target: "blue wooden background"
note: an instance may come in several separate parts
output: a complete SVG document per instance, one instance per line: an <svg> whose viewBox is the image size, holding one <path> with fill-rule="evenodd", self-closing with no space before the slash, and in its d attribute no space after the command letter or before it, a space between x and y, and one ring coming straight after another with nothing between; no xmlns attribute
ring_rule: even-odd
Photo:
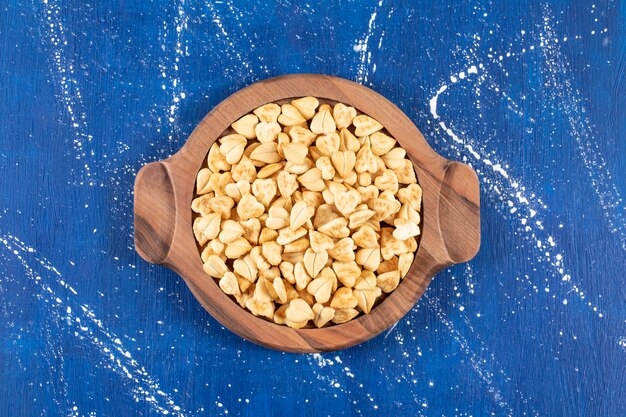
<svg viewBox="0 0 626 417"><path fill-rule="evenodd" d="M0 17L0 416L161 416L165 415L322 416L621 416L626 415L626 105L626 4L619 1L490 2L429 2L343 1L339 2L263 1L68 1L3 1ZM448 158L465 161L480 174L482 196L482 248L475 260L440 273L415 308L391 330L360 346L331 354L298 355L269 351L238 338L204 312L174 272L141 261L133 249L132 189L135 173L145 163L167 157L179 148L203 116L225 97L256 80L294 72L320 72L355 80L385 95L410 116L436 150Z"/></svg>

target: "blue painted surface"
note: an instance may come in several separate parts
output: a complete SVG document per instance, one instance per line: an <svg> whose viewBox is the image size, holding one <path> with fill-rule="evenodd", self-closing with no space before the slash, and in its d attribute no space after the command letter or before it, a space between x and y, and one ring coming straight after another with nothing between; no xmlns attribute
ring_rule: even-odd
<svg viewBox="0 0 626 417"><path fill-rule="evenodd" d="M199 3L166 1L48 2L4 2L0 17L0 416L243 415L554 416L626 416L626 333L625 318L626 185L625 28L626 8L623 2L426 2L409 6L399 2L346 1L325 5L284 0L268 7L261 1ZM356 80L386 96L408 114L440 154L469 163L478 171L482 189L482 249L472 262L441 272L415 308L392 330L358 347L323 356L284 354L258 347L225 330L202 310L180 279L169 270L144 263L133 250L132 189L135 174L142 165L174 153L205 114L228 95L257 80L293 72L320 72Z"/></svg>

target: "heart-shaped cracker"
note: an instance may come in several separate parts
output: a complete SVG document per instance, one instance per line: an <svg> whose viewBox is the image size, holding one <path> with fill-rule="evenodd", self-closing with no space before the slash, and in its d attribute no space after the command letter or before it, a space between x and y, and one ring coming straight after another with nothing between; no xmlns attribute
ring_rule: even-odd
<svg viewBox="0 0 626 417"><path fill-rule="evenodd" d="M364 187L360 186L356 188L359 193L361 194L362 200L363 201L367 202L369 200L373 198L377 198L379 194L379 192L378 188L374 185L370 185Z"/></svg>
<svg viewBox="0 0 626 417"><path fill-rule="evenodd" d="M256 179L252 184L252 192L255 196L259 202L261 202L265 207L269 207L270 204L276 195L277 193L277 183L272 179Z"/></svg>
<svg viewBox="0 0 626 417"><path fill-rule="evenodd" d="M296 164L287 162L285 166L285 171L294 174L300 175L305 173L311 169L314 165L313 161L307 157L302 164Z"/></svg>
<svg viewBox="0 0 626 417"><path fill-rule="evenodd" d="M211 255L215 255L221 258L225 258L224 253L225 245L217 239L212 239L214 240L209 241L204 249L201 254L202 263L206 262Z"/></svg>
<svg viewBox="0 0 626 417"><path fill-rule="evenodd" d="M385 191L389 191L393 194L397 194L399 187L398 180L397 176L393 170L389 169L385 169L382 175L376 177L374 183L380 190Z"/></svg>
<svg viewBox="0 0 626 417"><path fill-rule="evenodd" d="M269 103L255 109L253 112L258 118L262 122L269 123L278 121L277 119L281 112L280 106L274 103Z"/></svg>
<svg viewBox="0 0 626 417"><path fill-rule="evenodd" d="M320 253L328 250L333 248L334 244L333 240L328 236L313 230L309 230L309 234L310 246L314 251Z"/></svg>
<svg viewBox="0 0 626 417"><path fill-rule="evenodd" d="M411 252L403 254L401 254L398 258L398 270L400 271L401 277L402 278L404 278L407 274L413 262L414 258L414 254Z"/></svg>
<svg viewBox="0 0 626 417"><path fill-rule="evenodd" d="M352 121L357 114L355 107L349 107L342 103L336 103L333 109L333 116L337 129L347 128L352 122Z"/></svg>
<svg viewBox="0 0 626 417"><path fill-rule="evenodd" d="M395 231L394 229L393 233L393 237L398 240L404 241L412 237L418 236L420 233L420 229L418 225L409 221L408 219L398 218L394 220Z"/></svg>
<svg viewBox="0 0 626 417"><path fill-rule="evenodd" d="M305 236L302 237L294 241L289 243L284 246L283 253L297 253L306 251L310 246L309 239Z"/></svg>
<svg viewBox="0 0 626 417"><path fill-rule="evenodd" d="M387 272L399 269L398 264L398 259L400 259L396 256L393 256L387 260L383 260L379 266L376 271L377 274L381 274Z"/></svg>
<svg viewBox="0 0 626 417"><path fill-rule="evenodd" d="M321 191L324 189L325 185L322 179L321 171L317 168L311 168L306 172L298 177L298 181L307 189L311 191Z"/></svg>
<svg viewBox="0 0 626 417"><path fill-rule="evenodd" d="M352 289L348 287L342 287L337 290L334 295L330 303L330 307L337 309L344 309L353 308L357 306L357 299L354 297Z"/></svg>
<svg viewBox="0 0 626 417"><path fill-rule="evenodd" d="M274 174L282 171L286 163L281 161L282 162L268 164L261 168L257 173L257 178L265 179L270 177L275 178Z"/></svg>
<svg viewBox="0 0 626 417"><path fill-rule="evenodd" d="M362 265L366 269L371 271L375 271L379 267L381 260L381 252L379 248L364 248L357 251L356 256L356 260L357 264Z"/></svg>
<svg viewBox="0 0 626 417"><path fill-rule="evenodd" d="M346 192L342 192L334 194L334 203L337 209L343 216L347 218L354 212L356 208L361 202L361 194L355 190L351 190Z"/></svg>
<svg viewBox="0 0 626 417"><path fill-rule="evenodd" d="M400 276L400 271L396 270L377 275L377 285L383 292L388 293L392 292L399 284Z"/></svg>
<svg viewBox="0 0 626 417"><path fill-rule="evenodd" d="M362 225L367 221L373 216L376 215L374 211L368 209L358 210L349 215L349 228L354 229Z"/></svg>
<svg viewBox="0 0 626 417"><path fill-rule="evenodd" d="M304 145L308 147L314 143L317 136L316 134L305 128L300 126L293 126L289 131L289 136L292 143L300 144Z"/></svg>
<svg viewBox="0 0 626 417"><path fill-rule="evenodd" d="M354 297L357 299L357 305L366 315L370 312L374 305L376 300L381 294L380 288L376 288L372 290L367 290L355 289L353 292Z"/></svg>
<svg viewBox="0 0 626 417"><path fill-rule="evenodd" d="M245 298L245 306L250 312L256 316L265 317L269 319L273 318L275 310L275 305L270 301L262 302L257 299L253 297Z"/></svg>
<svg viewBox="0 0 626 417"><path fill-rule="evenodd" d="M396 255L401 254L407 252L407 247L405 243L394 238L392 232L393 234L393 228L386 227L381 229L381 236L380 240L381 250L381 254L384 260L388 260L392 259Z"/></svg>
<svg viewBox="0 0 626 417"><path fill-rule="evenodd" d="M278 236L278 232L275 230L265 227L260 232L260 234L258 238L258 244L261 244L266 241L276 240ZM266 221L267 223L267 218Z"/></svg>
<svg viewBox="0 0 626 417"><path fill-rule="evenodd" d="M306 145L298 143L290 143L282 145L282 148L285 159L290 163L295 164L300 164L304 163L304 161L308 154L308 148Z"/></svg>
<svg viewBox="0 0 626 417"><path fill-rule="evenodd" d="M276 141L278 135L281 131L281 128L279 124L275 122L262 122L257 124L255 128L256 138L262 143L267 143Z"/></svg>
<svg viewBox="0 0 626 417"><path fill-rule="evenodd" d="M223 260L219 257L215 255L211 255L203 265L204 271L209 275L214 278L222 278L227 271L228 273L228 268Z"/></svg>
<svg viewBox="0 0 626 417"><path fill-rule="evenodd" d="M279 234L276 240L278 244L282 245L286 245L298 239L307 234L307 230L302 227L294 230L289 227L284 228L279 230Z"/></svg>
<svg viewBox="0 0 626 417"><path fill-rule="evenodd" d="M396 201L390 201L386 199L382 198L372 198L367 203L369 208L376 213L372 218L377 221L381 221L398 212L401 207L400 203Z"/></svg>
<svg viewBox="0 0 626 417"><path fill-rule="evenodd" d="M358 246L362 248L377 248L380 246L378 241L379 235L375 232L373 228L367 225L363 225L352 236L354 243Z"/></svg>
<svg viewBox="0 0 626 417"><path fill-rule="evenodd" d="M282 256L283 247L275 241L269 241L262 244L262 254L269 263L274 266L278 266L282 261Z"/></svg>
<svg viewBox="0 0 626 417"><path fill-rule="evenodd" d="M201 232L207 240L214 239L219 235L221 224L221 217L219 213L211 213L207 215L200 218L196 225L197 230Z"/></svg>
<svg viewBox="0 0 626 417"><path fill-rule="evenodd" d="M325 156L322 156L316 160L316 166L321 172L323 180L331 180L335 176L336 172L329 157Z"/></svg>
<svg viewBox="0 0 626 417"><path fill-rule="evenodd" d="M408 204L403 204L400 210L397 215L397 218L401 218L406 219L415 224L418 225L420 224L421 218L420 214Z"/></svg>
<svg viewBox="0 0 626 417"><path fill-rule="evenodd" d="M297 180L297 176L286 171L281 171L278 175L276 180L279 192L283 197L288 198L297 190L298 186Z"/></svg>
<svg viewBox="0 0 626 417"><path fill-rule="evenodd" d="M336 275L338 279L344 286L348 287L352 287L355 285L356 279L360 276L361 272L361 268L356 264L353 260L352 262L332 262L332 268Z"/></svg>
<svg viewBox="0 0 626 417"><path fill-rule="evenodd" d="M346 237L336 242L333 248L328 250L328 254L337 261L345 262L354 261L355 259L355 255L354 251L355 247L355 243L352 238Z"/></svg>
<svg viewBox="0 0 626 417"><path fill-rule="evenodd" d="M411 161L405 159L402 164L400 168L394 170L398 178L398 182L402 184L412 184L417 182L416 176L413 165Z"/></svg>
<svg viewBox="0 0 626 417"><path fill-rule="evenodd" d="M284 260L283 261L279 266L279 270L280 270L283 277L291 284L295 284L294 265L291 263Z"/></svg>
<svg viewBox="0 0 626 417"><path fill-rule="evenodd" d="M302 116L308 120L314 117L315 111L319 105L319 101L315 97L307 96L308 97L303 97L292 101L291 104L296 107Z"/></svg>
<svg viewBox="0 0 626 417"><path fill-rule="evenodd" d="M224 293L231 295L237 295L241 294L238 282L234 273L227 271L224 275L219 281L219 286Z"/></svg>
<svg viewBox="0 0 626 417"><path fill-rule="evenodd" d="M269 208L268 217L265 222L266 227L270 229L277 230L281 229L289 225L289 213L282 207L273 206Z"/></svg>
<svg viewBox="0 0 626 417"><path fill-rule="evenodd" d="M286 287L283 280L281 278L277 277L273 280L273 281L272 285L273 289L277 296L277 297L276 301L280 303L285 303L288 301L288 297Z"/></svg>
<svg viewBox="0 0 626 417"><path fill-rule="evenodd" d="M242 135L248 139L253 139L256 137L255 128L259 121L256 115L252 114L247 114L232 124L231 126L238 134Z"/></svg>
<svg viewBox="0 0 626 417"><path fill-rule="evenodd" d="M233 166L231 173L234 181L244 180L251 183L256 179L256 169L252 162L249 158L244 155L238 164Z"/></svg>
<svg viewBox="0 0 626 417"><path fill-rule="evenodd" d="M281 107L281 113L278 117L278 122L284 126L293 126L300 125L306 122L306 120L294 105L290 104L283 104Z"/></svg>
<svg viewBox="0 0 626 417"><path fill-rule="evenodd" d="M370 150L369 143L367 140L358 152L356 158L355 168L356 172L361 173L368 172L374 175L378 170L378 166L376 158Z"/></svg>
<svg viewBox="0 0 626 417"><path fill-rule="evenodd" d="M342 324L347 322L353 319L359 315L359 311L353 308L346 309L342 309L338 308L339 309L335 309L335 313L332 320L333 324Z"/></svg>
<svg viewBox="0 0 626 417"><path fill-rule="evenodd" d="M339 151L351 151L356 153L360 149L361 145L358 139L346 128L341 130L339 135L340 139L340 144Z"/></svg>
<svg viewBox="0 0 626 417"><path fill-rule="evenodd" d="M313 118L310 125L310 130L317 134L327 134L334 133L336 129L336 125L334 120L332 116L328 110L320 110Z"/></svg>
<svg viewBox="0 0 626 417"><path fill-rule="evenodd" d="M220 152L224 155L227 162L232 165L238 163L242 156L244 152L247 142L246 138L242 135L238 134L232 134L222 137L220 140Z"/></svg>
<svg viewBox="0 0 626 417"><path fill-rule="evenodd" d="M385 134L381 132L375 132L369 136L370 146L372 153L377 156L382 156L389 152L396 144L396 140Z"/></svg>
<svg viewBox="0 0 626 417"><path fill-rule="evenodd" d="M360 137L369 135L382 129L383 127L379 122L372 118L366 115L358 115L353 119L352 123L355 127L355 135Z"/></svg>
<svg viewBox="0 0 626 417"><path fill-rule="evenodd" d="M254 195L250 194L245 194L241 199L237 206L237 210L236 211L238 215L240 220L247 220L251 218L255 218L261 216L265 210L265 206L256 199Z"/></svg>
<svg viewBox="0 0 626 417"><path fill-rule="evenodd" d="M231 211L234 206L234 200L227 196L216 196L208 202L209 206L212 211L221 215L223 219L228 219L231 215Z"/></svg>
<svg viewBox="0 0 626 417"><path fill-rule="evenodd" d="M294 204L290 216L290 226L294 231L303 225L311 219L315 212L314 208L307 205L307 203L303 201L300 201Z"/></svg>
<svg viewBox="0 0 626 417"><path fill-rule="evenodd" d="M422 191L421 187L417 184L411 184L406 187L401 189L397 193L398 199L401 203L410 205L413 209L419 212L421 208Z"/></svg>
<svg viewBox="0 0 626 417"><path fill-rule="evenodd" d="M198 173L196 179L196 193L199 195L205 194L213 190L211 188L209 185L209 180L212 173L211 173L210 169L206 168L202 168Z"/></svg>
<svg viewBox="0 0 626 417"><path fill-rule="evenodd" d="M390 169L399 169L403 168L406 155L406 151L402 148L394 148L387 153L381 157L384 162L386 167Z"/></svg>
<svg viewBox="0 0 626 417"><path fill-rule="evenodd" d="M208 187L209 187L214 191L216 196L222 196L226 195L225 189L227 184L231 183L233 180L231 172L225 172L223 173L213 173L209 179L209 183Z"/></svg>
<svg viewBox="0 0 626 417"><path fill-rule="evenodd" d="M307 292L315 297L316 303L327 303L330 299L332 293L333 287L333 281L336 281L336 276L334 279L333 275L328 274L324 275L320 274L320 276L316 278L309 283L307 287Z"/></svg>
<svg viewBox="0 0 626 417"><path fill-rule="evenodd" d="M335 152L339 151L340 141L340 136L336 133L332 133L327 135L318 136L315 143L318 150L323 154L329 157Z"/></svg>
<svg viewBox="0 0 626 417"><path fill-rule="evenodd" d="M335 312L334 308L322 306L324 305L317 303L312 307L312 309L315 315L313 321L316 327L320 328L324 326L334 318Z"/></svg>
<svg viewBox="0 0 626 417"><path fill-rule="evenodd" d="M347 226L348 220L344 218L338 217L318 227L318 231L332 238L343 238L349 236L350 232Z"/></svg>
<svg viewBox="0 0 626 417"><path fill-rule="evenodd" d="M275 163L281 161L281 158L277 151L277 143L273 142L269 142L267 143L263 143L254 149L250 155L250 159L266 163Z"/></svg>
<svg viewBox="0 0 626 417"><path fill-rule="evenodd" d="M309 248L304 255L304 266L309 276L315 278L325 266L328 259L328 252L322 252L318 253Z"/></svg>
<svg viewBox="0 0 626 417"><path fill-rule="evenodd" d="M306 290L306 288L312 279L309 274L308 274L304 265L304 261L298 261L294 266L294 272L296 287L298 291Z"/></svg>
<svg viewBox="0 0 626 417"><path fill-rule="evenodd" d="M321 193L320 192L308 191L308 190L302 192L302 196L303 200L308 206L313 208L315 211L321 204L325 203Z"/></svg>
<svg viewBox="0 0 626 417"><path fill-rule="evenodd" d="M376 276L373 271L366 270L362 270L360 277L357 278L353 289L368 290L374 290L376 286Z"/></svg>
<svg viewBox="0 0 626 417"><path fill-rule="evenodd" d="M242 226L238 222L231 220L225 220L221 226L221 230L219 234L219 240L224 243L228 244L234 241L239 238L244 234L244 230Z"/></svg>
<svg viewBox="0 0 626 417"><path fill-rule="evenodd" d="M356 161L356 156L354 152L350 151L340 151L334 152L331 156L331 160L337 172L342 178L346 178L354 168Z"/></svg>
<svg viewBox="0 0 626 417"><path fill-rule="evenodd" d="M244 231L244 235L249 242L254 245L258 244L259 237L261 229L261 224L258 218L252 218L247 220L239 222L242 227Z"/></svg>
<svg viewBox="0 0 626 417"><path fill-rule="evenodd" d="M230 259L235 259L239 258L248 253L252 249L252 245L251 245L246 238L241 237L236 239L230 243L226 245L225 252L226 257Z"/></svg>
<svg viewBox="0 0 626 417"><path fill-rule="evenodd" d="M227 171L231 169L231 165L227 163L225 156L221 152L218 146L212 146L209 151L207 158L207 165L211 172L216 173L222 171Z"/></svg>
<svg viewBox="0 0 626 417"><path fill-rule="evenodd" d="M290 302L289 307L285 310L285 315L287 319L293 322L306 322L314 318L314 314L310 306L302 299L295 299Z"/></svg>
<svg viewBox="0 0 626 417"><path fill-rule="evenodd" d="M243 196L243 195L251 193L251 187L249 182L245 180L241 180L235 183L231 182L225 186L225 191L226 195L232 198L235 202L239 202Z"/></svg>
<svg viewBox="0 0 626 417"><path fill-rule="evenodd" d="M258 270L255 263L249 255L248 255L240 259L236 259L233 264L234 271L241 276L250 282L254 282L257 278Z"/></svg>

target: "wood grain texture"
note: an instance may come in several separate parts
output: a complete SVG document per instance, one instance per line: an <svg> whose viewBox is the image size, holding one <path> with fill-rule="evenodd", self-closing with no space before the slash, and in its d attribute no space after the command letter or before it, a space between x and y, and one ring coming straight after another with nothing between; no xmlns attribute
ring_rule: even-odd
<svg viewBox="0 0 626 417"><path fill-rule="evenodd" d="M360 416L545 416L598 417L626 415L626 347L624 272L626 268L626 148L625 3L614 1L553 0L400 2L391 0L272 2L258 0L85 2L56 0L26 2L4 1L0 16L0 416ZM417 126L431 148L446 159L469 165L478 175L481 197L481 249L470 262L441 269L412 309L393 326L372 340L341 351L315 354L292 354L271 350L246 341L207 314L183 280L169 268L148 263L134 249L133 185L140 167L169 158L180 149L207 113L230 95L255 82L290 73L324 73L355 81L387 97ZM448 166L448 179L456 178L456 168ZM458 254L452 237L446 250Z"/></svg>
<svg viewBox="0 0 626 417"><path fill-rule="evenodd" d="M408 312L424 292L436 272L455 263L469 261L477 252L480 245L480 212L478 179L474 171L466 165L446 160L432 150L414 124L394 105L376 92L349 80L317 74L299 74L278 77L262 81L247 87L225 99L203 119L180 150L165 161L147 165L139 171L135 183L135 246L143 259L170 267L182 276L205 309L221 323L242 337L264 346L291 352L310 353L343 349L363 342L379 334L394 324ZM210 147L232 123L261 105L304 96L313 96L350 105L378 120L406 151L412 161L423 192L422 215L422 233L413 265L399 287L368 314L344 324L317 329L293 329L256 317L241 307L221 291L215 281L204 273L192 229L192 212L190 208L198 171L203 163Z"/></svg>

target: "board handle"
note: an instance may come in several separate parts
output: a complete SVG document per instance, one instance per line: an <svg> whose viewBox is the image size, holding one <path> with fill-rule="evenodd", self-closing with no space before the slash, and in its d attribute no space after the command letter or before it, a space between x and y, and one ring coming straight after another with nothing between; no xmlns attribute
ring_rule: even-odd
<svg viewBox="0 0 626 417"><path fill-rule="evenodd" d="M443 242L449 261L454 264L466 262L473 258L479 250L480 244L480 197L479 180L474 170L467 165L457 162L448 162L442 183L441 194L439 201L439 224Z"/></svg>
<svg viewBox="0 0 626 417"><path fill-rule="evenodd" d="M176 201L173 181L167 164L163 162L153 162L144 166L137 174L134 187L134 240L137 251L142 258L151 263L160 264L165 262L171 247L174 235L176 215Z"/></svg>

